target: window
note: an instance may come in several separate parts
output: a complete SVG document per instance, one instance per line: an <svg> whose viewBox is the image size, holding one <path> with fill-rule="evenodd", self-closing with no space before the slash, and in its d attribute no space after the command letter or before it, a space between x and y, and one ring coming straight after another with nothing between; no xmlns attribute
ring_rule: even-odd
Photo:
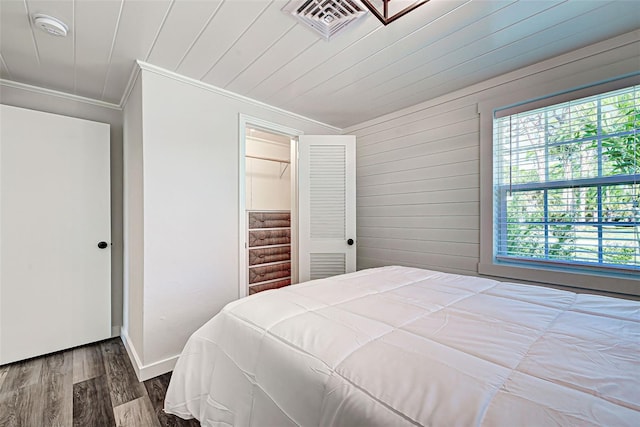
<svg viewBox="0 0 640 427"><path fill-rule="evenodd" d="M496 259L505 262L518 262L640 271L640 85L624 89L497 118L493 122L494 156L493 169L494 221L494 242Z"/></svg>

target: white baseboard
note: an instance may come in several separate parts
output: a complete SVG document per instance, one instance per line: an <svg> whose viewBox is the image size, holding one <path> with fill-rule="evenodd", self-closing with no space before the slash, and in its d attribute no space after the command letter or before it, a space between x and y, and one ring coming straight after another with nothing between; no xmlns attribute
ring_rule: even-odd
<svg viewBox="0 0 640 427"><path fill-rule="evenodd" d="M132 364L137 377L140 382L145 381L173 370L178 359L179 355L176 355L166 359L151 363L147 365L143 365L125 329L121 328L121 338Z"/></svg>

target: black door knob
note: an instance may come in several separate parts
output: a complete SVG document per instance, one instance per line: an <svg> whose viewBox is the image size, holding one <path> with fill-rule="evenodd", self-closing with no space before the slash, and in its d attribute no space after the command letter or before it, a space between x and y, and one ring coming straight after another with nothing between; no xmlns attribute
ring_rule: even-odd
<svg viewBox="0 0 640 427"><path fill-rule="evenodd" d="M108 245L107 242L103 241L100 241L98 244L98 248L103 249L107 248Z"/></svg>
<svg viewBox="0 0 640 427"><path fill-rule="evenodd" d="M352 239L348 239L347 242L348 245L352 245L354 244L354 240Z"/></svg>

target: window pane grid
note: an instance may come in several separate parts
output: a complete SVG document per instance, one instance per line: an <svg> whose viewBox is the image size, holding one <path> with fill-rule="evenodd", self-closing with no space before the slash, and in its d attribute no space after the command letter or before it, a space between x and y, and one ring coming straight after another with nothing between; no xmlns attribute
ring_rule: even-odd
<svg viewBox="0 0 640 427"><path fill-rule="evenodd" d="M640 87L636 86L622 90L509 116L494 120L494 205L496 256L501 259L556 261L572 264L640 269L640 199L639 168Z"/></svg>

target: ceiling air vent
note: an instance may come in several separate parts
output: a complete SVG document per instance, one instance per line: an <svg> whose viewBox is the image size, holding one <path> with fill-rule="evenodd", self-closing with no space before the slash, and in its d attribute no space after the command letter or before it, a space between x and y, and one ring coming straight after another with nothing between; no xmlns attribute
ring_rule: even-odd
<svg viewBox="0 0 640 427"><path fill-rule="evenodd" d="M295 17L321 34L327 40L332 36L344 29L348 24L356 20L365 14L366 10L358 0L291 0L282 10L291 14Z"/></svg>

